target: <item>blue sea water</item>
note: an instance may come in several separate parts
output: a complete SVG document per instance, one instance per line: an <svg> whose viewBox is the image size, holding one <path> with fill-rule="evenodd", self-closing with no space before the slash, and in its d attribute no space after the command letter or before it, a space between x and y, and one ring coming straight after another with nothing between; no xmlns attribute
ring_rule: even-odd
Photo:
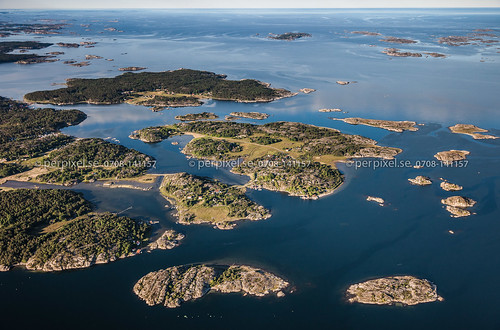
<svg viewBox="0 0 500 330"><path fill-rule="evenodd" d="M14 327L101 328L250 329L254 328L299 329L307 327L322 329L499 329L500 325L497 309L500 269L500 208L500 140L477 140L450 132L446 127L459 123L475 124L500 137L499 94L500 86L499 43L455 47L436 43L437 37L472 33L474 29L491 29L500 36L500 9L378 10L328 10L163 10L55 11L2 11L0 21L29 23L46 18L69 23L59 36L16 35L1 40L35 40L51 42L97 41L95 48L62 49L54 45L36 52L64 51L60 62L23 66L15 64L0 64L0 95L20 99L29 91L58 88L51 85L75 77L111 77L119 74L118 67L143 65L150 71L172 70L182 67L227 74L229 79L253 78L294 91L304 87L317 89L314 93L262 104L242 104L212 100L197 108L178 108L155 113L144 107L124 104L107 106L83 105L68 107L83 110L89 117L80 125L63 130L69 135L108 138L157 158L156 173L188 172L214 177L228 183L241 184L247 180L224 169L190 167L187 159L179 151L190 139L176 136L179 146L172 145L170 140L150 145L127 137L135 129L175 122L175 115L205 111L216 112L221 118L233 111L260 111L272 115L264 121L242 120L257 123L287 120L335 128L375 139L382 145L403 148L397 160L431 160L438 150L461 149L471 151L466 168L358 168L339 165L348 180L337 193L312 202L270 191L248 191L249 196L271 210L273 216L266 221L241 223L234 231L220 231L207 226L178 226L158 192L100 188L89 184L78 184L74 189L82 192L103 211L119 212L137 218L159 220L162 227L175 228L187 235L181 246L172 250L155 252L88 269L53 274L35 273L17 269L0 275L0 307L2 324ZM280 299L211 294L176 309L147 306L132 293L133 283L150 271L188 263L245 263L272 271L289 280L295 291ZM409 307L353 305L346 303L343 292L350 284L377 277L403 274L413 275L434 281L445 301ZM469 218L452 219L439 201L452 194L438 188L441 177L465 187L460 193L479 202ZM330 120L331 116L416 121L422 125L417 132L397 133ZM445 53L448 58L392 58L380 52L387 46L409 51ZM381 37L350 34L357 29L420 41L412 45L396 45L380 42ZM312 37L291 42L270 40L267 33L282 33L290 31L312 33ZM84 60L85 54L96 54L115 61L91 60L91 66L77 68L62 64L62 60ZM435 182L431 187L412 187L406 179L425 174ZM365 200L368 195L383 197L388 203L384 208ZM319 108L340 108L349 113L319 113ZM337 80L358 81L345 87L335 84Z"/></svg>

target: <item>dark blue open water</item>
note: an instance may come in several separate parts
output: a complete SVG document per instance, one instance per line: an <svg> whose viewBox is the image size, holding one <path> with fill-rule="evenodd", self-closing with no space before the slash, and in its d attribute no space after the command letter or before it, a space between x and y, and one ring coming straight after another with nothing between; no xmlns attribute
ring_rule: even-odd
<svg viewBox="0 0 500 330"><path fill-rule="evenodd" d="M229 183L242 183L246 180L225 170L191 168L179 150L190 138L176 137L180 144L174 147L169 141L151 145L127 138L131 131L148 126L175 122L174 115L209 110L222 117L232 111L260 111L272 114L265 122L281 120L296 121L330 127L376 139L381 144L405 149L398 159L430 160L438 150L463 149L471 151L467 168L415 168L354 169L340 165L348 180L336 194L311 202L274 192L249 190L248 195L272 211L273 216L266 221L242 223L233 231L219 231L207 226L179 226L165 209L165 202L156 191L99 188L85 183L75 186L101 210L118 212L133 206L123 214L139 218L160 220L161 226L176 228L187 235L181 246L169 251L159 251L84 270L51 274L35 273L17 269L0 275L0 321L3 326L22 328L88 328L251 329L259 328L294 329L310 328L327 329L500 329L498 310L500 263L500 140L476 141L467 136L451 134L446 127L462 122L474 124L500 135L499 96L500 85L499 44L453 47L437 44L436 36L463 35L481 27L500 30L500 10L467 10L255 10L171 11L165 10L131 11L3 11L0 20L20 22L49 18L71 22L62 35L41 37L35 40L57 42L98 41L95 48L63 49L62 60L83 60L86 53L100 55L116 61L92 60L89 67L75 68L58 62L28 66L0 64L0 95L19 99L29 91L48 89L70 77L103 77L116 75L122 66L144 66L153 72L183 67L225 73L231 79L254 78L295 91L306 86L318 92L265 104L240 104L210 101L200 108L183 108L154 113L144 107L128 105L98 106L75 106L88 114L88 120L63 132L81 137L117 138L124 145L154 156L158 161L157 174L182 171L211 176ZM174 310L147 306L132 293L133 283L150 271L186 263L245 263L270 270L290 280L296 291L283 298L258 298L212 294ZM350 284L375 277L407 273L433 281L446 301L410 307L350 305L343 300L343 293ZM323 107L344 109L348 116L398 120L413 120L425 124L416 132L396 133L329 120L330 115L316 111ZM420 43L397 48L413 51L436 51L449 55L447 59L423 58L390 58L380 51L391 46L374 37L349 34L354 30L376 31L385 35L415 39ZM465 187L460 193L479 201L471 217L452 220L439 201L450 194L438 188L440 176ZM313 38L289 42L266 40L266 34L289 31L310 32ZM430 176L435 183L429 187L412 187L406 179L420 174ZM382 196L389 204L384 207L365 201L367 195ZM34 36L14 36L2 40L31 40ZM335 84L337 80L358 81L346 87ZM61 50L56 45L38 52ZM125 32L104 31L109 26ZM91 24L89 32L79 24Z"/></svg>

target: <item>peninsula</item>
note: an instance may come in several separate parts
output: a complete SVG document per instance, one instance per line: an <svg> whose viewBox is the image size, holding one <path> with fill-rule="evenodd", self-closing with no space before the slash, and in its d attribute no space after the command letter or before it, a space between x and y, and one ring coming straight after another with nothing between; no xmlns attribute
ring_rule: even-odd
<svg viewBox="0 0 500 330"><path fill-rule="evenodd" d="M0 168L5 170L6 177L26 171L26 177L30 180L37 182L70 185L83 181L91 181L110 178L129 178L141 175L154 165L154 158L125 147L96 138L79 139L60 133L59 129L80 123L86 118L85 114L78 110L57 110L49 108L37 109L30 108L27 104L0 97L0 157L3 161Z"/></svg>
<svg viewBox="0 0 500 330"><path fill-rule="evenodd" d="M379 278L352 285L347 289L346 296L350 303L355 303L383 305L416 305L418 304L445 300L438 295L436 286L426 279L421 279L411 276L391 276L389 277Z"/></svg>
<svg viewBox="0 0 500 330"><path fill-rule="evenodd" d="M24 99L28 102L46 103L61 105L89 103L90 104L111 104L126 103L156 106L193 106L202 104L200 99L226 100L246 103L251 102L268 102L295 95L288 90L272 88L267 84L256 80L246 79L237 81L233 80L227 80L226 76L210 72L185 69L173 70L175 71L133 73L128 72L113 78L84 79L78 78L67 80L67 87L53 90L39 91L26 94Z"/></svg>
<svg viewBox="0 0 500 330"><path fill-rule="evenodd" d="M192 265L188 266L176 266L149 273L140 279L134 286L133 290L136 295L150 306L163 305L168 308L175 308L188 301L198 299L210 292L229 293L241 292L245 295L250 295L259 297L274 294L279 297L284 295L283 290L289 286L288 282L273 274L260 269L244 265Z"/></svg>
<svg viewBox="0 0 500 330"><path fill-rule="evenodd" d="M82 194L69 190L39 189L15 189L6 191L0 191L0 252L0 270L6 271L15 266L25 266L28 270L49 271L58 271L71 269L84 268L97 264L106 263L137 254L141 247L146 247L149 242L150 230L149 226L142 222L110 213L100 213L92 212L93 205L83 198ZM174 232L170 231L170 236L163 239L171 238L173 242L168 246L175 247L183 237ZM151 248L163 248L164 244L150 247Z"/></svg>
<svg viewBox="0 0 500 330"><path fill-rule="evenodd" d="M359 124L369 126L376 127L396 132L402 132L406 130L411 131L417 131L416 122L412 121L398 121L382 120L370 119L358 118L352 117L354 118L330 118L333 120L337 120L345 122L349 124L355 125Z"/></svg>

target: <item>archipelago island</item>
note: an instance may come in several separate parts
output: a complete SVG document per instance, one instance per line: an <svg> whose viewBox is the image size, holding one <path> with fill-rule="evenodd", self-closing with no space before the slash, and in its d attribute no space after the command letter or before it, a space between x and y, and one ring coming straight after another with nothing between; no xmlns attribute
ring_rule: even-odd
<svg viewBox="0 0 500 330"><path fill-rule="evenodd" d="M285 89L271 88L270 84L251 79L238 80L227 80L225 75L204 71L185 69L160 72L144 72L136 73L128 72L112 78L83 79L79 78L68 79L66 83L67 87L52 90L38 91L26 94L24 98L27 103L43 103L59 105L67 105L87 103L92 104L112 104L127 103L154 107L157 110L168 107L175 107L198 106L203 104L202 99L208 99L232 101L245 103L268 102L295 95L295 94Z"/></svg>

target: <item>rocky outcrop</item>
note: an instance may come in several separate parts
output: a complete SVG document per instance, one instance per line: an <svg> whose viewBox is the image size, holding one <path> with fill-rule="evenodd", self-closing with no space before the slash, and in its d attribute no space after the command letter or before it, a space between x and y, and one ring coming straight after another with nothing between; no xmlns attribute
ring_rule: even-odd
<svg viewBox="0 0 500 330"><path fill-rule="evenodd" d="M178 307L184 302L201 298L211 291L226 293L242 292L246 295L263 296L273 293L283 296L282 290L288 286L287 282L273 274L259 269L244 265L220 266L194 265L196 266L176 266L150 273L141 278L134 286L133 290L135 294L149 305L163 305L168 308Z"/></svg>
<svg viewBox="0 0 500 330"><path fill-rule="evenodd" d="M308 94L316 91L315 89L307 88L303 88L298 91L301 92L305 94Z"/></svg>
<svg viewBox="0 0 500 330"><path fill-rule="evenodd" d="M140 279L134 286L133 290L136 295L150 306L162 304L166 307L171 308L179 307L183 302L200 298L210 291L210 283L215 277L215 272L214 268L201 265L191 267L177 266L149 273Z"/></svg>
<svg viewBox="0 0 500 330"><path fill-rule="evenodd" d="M432 180L431 182L430 178L423 176L418 176L413 179L408 179L412 184L417 185L423 186L430 185L432 184Z"/></svg>
<svg viewBox="0 0 500 330"><path fill-rule="evenodd" d="M350 33L355 34L359 34L369 36L380 36L381 34L376 32L364 31L353 31Z"/></svg>
<svg viewBox="0 0 500 330"><path fill-rule="evenodd" d="M232 112L231 111L230 116L235 117L247 118L251 119L262 120L267 119L269 116L270 115L266 113L254 112ZM226 119L227 121L227 117L226 115Z"/></svg>
<svg viewBox="0 0 500 330"><path fill-rule="evenodd" d="M471 198L460 196L453 196L445 199L441 200L442 204L449 205L449 206L465 208L474 206L477 202L471 199Z"/></svg>
<svg viewBox="0 0 500 330"><path fill-rule="evenodd" d="M380 39L380 41L392 43L405 44L411 44L416 43L418 42L410 39L399 38L390 36L383 39Z"/></svg>
<svg viewBox="0 0 500 330"><path fill-rule="evenodd" d="M390 56L397 57L422 57L422 53L404 52L400 51L400 49L394 48L385 48L385 50L381 52L384 53Z"/></svg>
<svg viewBox="0 0 500 330"><path fill-rule="evenodd" d="M317 111L322 112L342 112L342 109L336 108L322 108L324 109L320 109Z"/></svg>
<svg viewBox="0 0 500 330"><path fill-rule="evenodd" d="M224 293L242 292L246 295L263 296L273 293L279 293L283 294L282 290L288 286L288 282L287 282L275 275L253 267L241 265L243 266L231 266L224 271L212 284L212 290Z"/></svg>
<svg viewBox="0 0 500 330"><path fill-rule="evenodd" d="M396 132L402 132L406 130L411 131L417 131L416 122L412 121L394 121L384 120L370 119L351 117L353 118L330 118L334 120L339 120L347 123L353 125L360 125L358 124L369 126L376 127Z"/></svg>
<svg viewBox="0 0 500 330"><path fill-rule="evenodd" d="M138 71L147 69L144 67L138 67L135 66L131 67L125 67L117 69L120 71Z"/></svg>
<svg viewBox="0 0 500 330"><path fill-rule="evenodd" d="M467 158L465 157L471 153L469 151L461 150L450 150L448 151L441 151L434 155L434 157L445 164L450 164L455 161L459 161Z"/></svg>
<svg viewBox="0 0 500 330"><path fill-rule="evenodd" d="M148 247L149 250L162 249L160 250L171 249L179 245L181 240L184 239L185 235L177 232L173 230L167 230L155 241L149 244Z"/></svg>
<svg viewBox="0 0 500 330"><path fill-rule="evenodd" d="M446 210L451 213L451 217L459 217L468 216L472 213L465 208L469 208L475 205L477 202L468 197L458 196L452 196L441 200L442 204L446 205Z"/></svg>
<svg viewBox="0 0 500 330"><path fill-rule="evenodd" d="M438 295L436 286L426 279L421 279L411 276L390 276L376 279L352 285L347 289L346 296L349 302L354 303L354 302L366 304L389 305L399 304L406 305L413 305L444 300Z"/></svg>
<svg viewBox="0 0 500 330"><path fill-rule="evenodd" d="M215 114L210 112L204 112L200 113L194 113L182 115L175 116L175 120L186 121L207 120L212 119L216 119L219 117Z"/></svg>
<svg viewBox="0 0 500 330"><path fill-rule="evenodd" d="M383 147L375 146L373 147L368 147L360 149L359 152L356 153L351 157L356 158L377 158L390 159L394 159L394 157L402 151L401 149L388 147Z"/></svg>
<svg viewBox="0 0 500 330"><path fill-rule="evenodd" d="M368 201L372 201L377 203L381 206L384 206L385 200L379 197L369 196L367 196L366 200Z"/></svg>
<svg viewBox="0 0 500 330"><path fill-rule="evenodd" d="M448 191L458 191L463 189L463 187L459 185L455 184L446 181L442 181L444 182L441 182L440 186L443 190Z"/></svg>

